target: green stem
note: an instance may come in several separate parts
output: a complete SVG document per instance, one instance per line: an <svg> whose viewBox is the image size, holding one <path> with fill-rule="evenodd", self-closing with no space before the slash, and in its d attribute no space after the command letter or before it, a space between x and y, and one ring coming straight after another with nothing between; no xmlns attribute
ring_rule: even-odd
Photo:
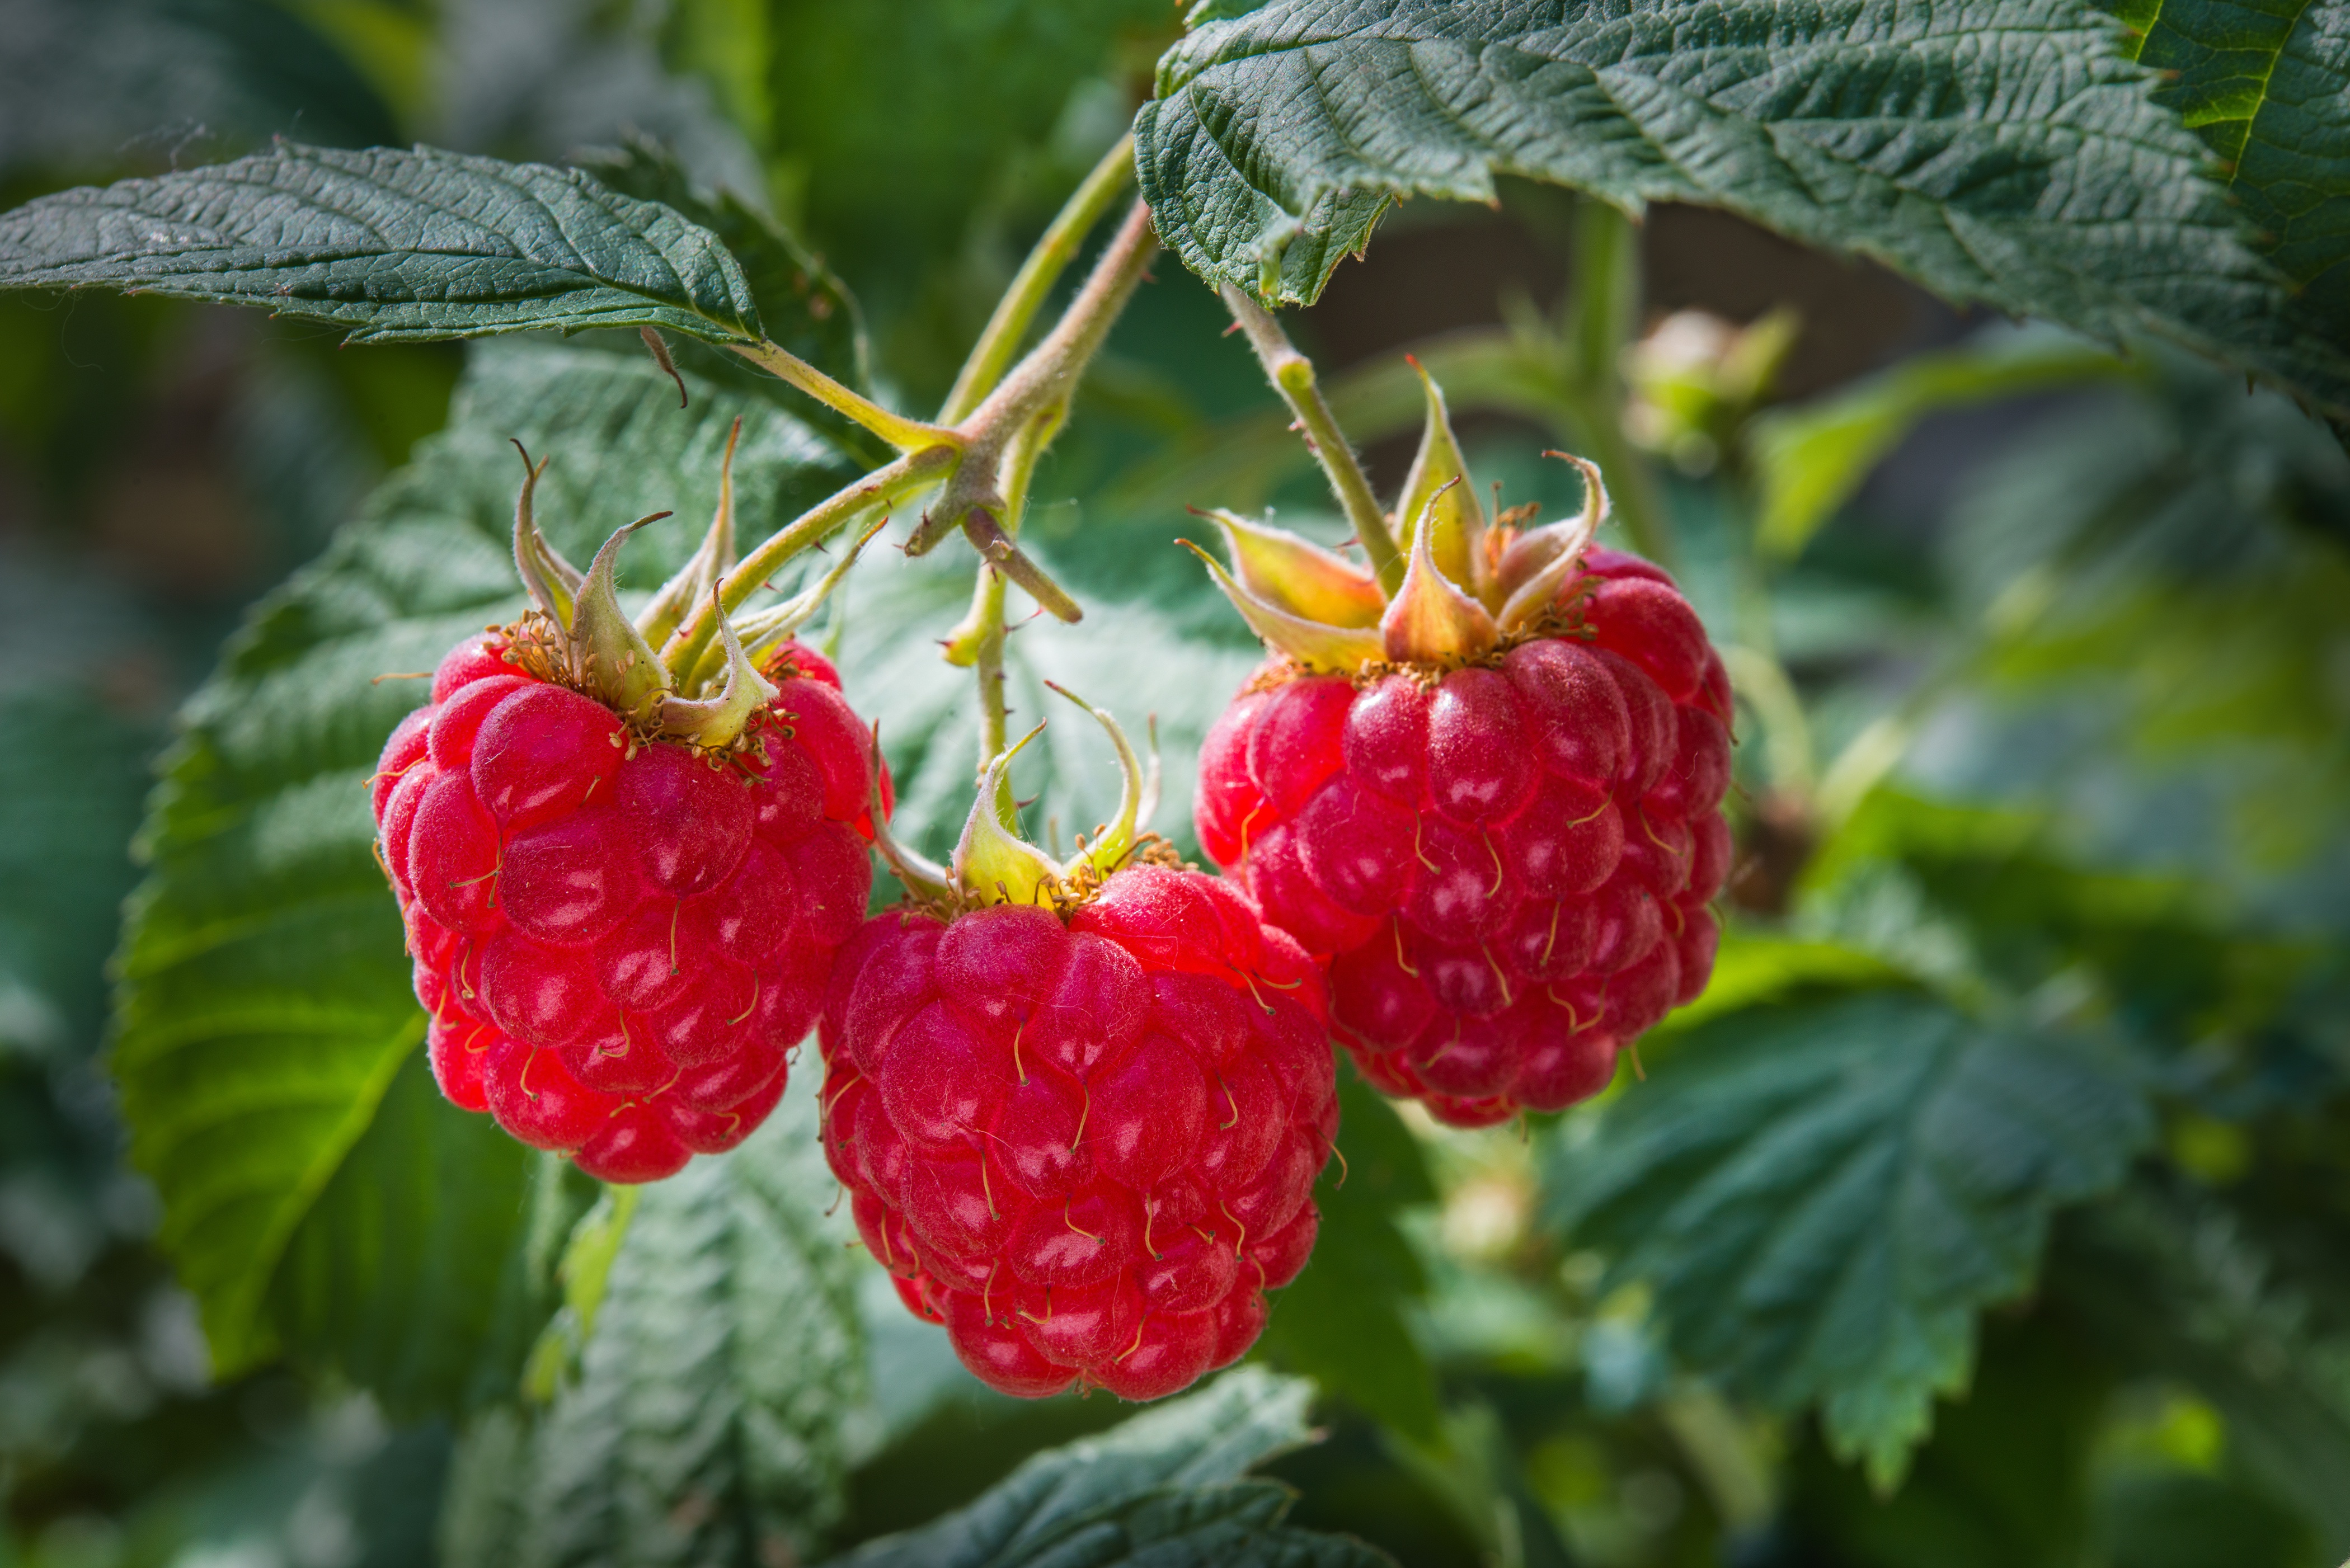
<svg viewBox="0 0 2350 1568"><path fill-rule="evenodd" d="M1025 259L970 353L938 417L941 424L954 424L967 417L997 385L1037 311L1076 254L1080 244L1133 178L1132 139L1130 133L1107 153L1072 194Z"/></svg>
<svg viewBox="0 0 2350 1568"><path fill-rule="evenodd" d="M764 340L756 343L733 343L726 347L868 430L900 452L913 452L938 446L957 447L964 439L955 431L894 413L776 345Z"/></svg>
<svg viewBox="0 0 2350 1568"><path fill-rule="evenodd" d="M937 483L941 474L954 466L958 453L952 446L938 445L909 453L843 488L772 535L743 559L719 584L719 599L727 614L734 613L782 566L805 548L816 544L864 512L891 504ZM661 652L664 662L671 669L691 669L716 637L716 615L706 603L673 634Z"/></svg>
<svg viewBox="0 0 2350 1568"><path fill-rule="evenodd" d="M1574 257L1575 296L1567 342L1583 444L1605 472L1614 508L1636 551L1662 566L1672 566L1678 555L1669 522L1648 464L1622 432L1626 395L1620 366L1622 353L1638 328L1640 278L1637 231L1625 213L1595 198L1586 196L1577 202Z"/></svg>
<svg viewBox="0 0 2350 1568"><path fill-rule="evenodd" d="M1404 567L1400 551L1362 467L1321 391L1311 362L1296 349L1276 320L1243 291L1227 283L1220 290L1227 307L1253 348L1266 375L1305 430L1310 445L1379 580L1391 593L1400 583Z"/></svg>
<svg viewBox="0 0 2350 1568"><path fill-rule="evenodd" d="M971 643L971 661L974 667L981 706L982 728L978 765L982 774L1008 743L1008 706L1005 686L1004 573L993 562L983 561L979 569L970 625L977 634ZM1066 403L1044 410L1016 434L1003 465L1002 487L1005 499L1003 531L1008 537L1017 536L1035 462L1066 418Z"/></svg>

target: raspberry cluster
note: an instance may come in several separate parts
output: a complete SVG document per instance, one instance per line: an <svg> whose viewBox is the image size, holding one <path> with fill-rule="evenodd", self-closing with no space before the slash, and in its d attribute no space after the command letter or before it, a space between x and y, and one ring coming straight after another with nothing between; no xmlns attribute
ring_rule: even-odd
<svg viewBox="0 0 2350 1568"><path fill-rule="evenodd" d="M758 1126L783 1094L787 1054L815 1023L831 961L863 921L872 874L860 828L869 828L867 742L827 660L790 641L770 659L780 691L732 749L716 753L636 734L604 703L516 667L495 635L461 641L434 674L431 701L393 731L372 787L381 854L406 924L417 995L429 1013L429 1061L445 1096L536 1147L563 1151L592 1177L638 1183L673 1174L693 1155L730 1149Z"/></svg>
<svg viewBox="0 0 2350 1568"><path fill-rule="evenodd" d="M1326 961L1335 1030L1371 1081L1391 1094L1422 1097L1444 1122L1487 1126L1525 1108L1555 1109L1596 1092L1612 1077L1617 1051L1706 985L1720 933L1708 907L1728 872L1731 840L1719 807L1730 778L1730 683L1698 619L1665 573L1636 557L1594 546L1561 597L1577 609L1579 636L1534 636L1465 669L1411 668L1289 678L1274 664L1221 718L1203 748L1196 825L1207 853L1243 879L1268 919Z"/></svg>
<svg viewBox="0 0 2350 1568"><path fill-rule="evenodd" d="M1263 1327L1266 1290L1286 1284L1305 1263L1317 1230L1309 1191L1330 1151L1337 1117L1322 988L1313 962L1228 885L1201 874L1144 864L1112 872L1096 896L1068 913L1006 903L941 919L904 909L876 916L839 955L824 1008L824 1144L868 1248L889 1268L909 1309L944 1326L963 1364L998 1390L1037 1397L1083 1382L1136 1400L1167 1396L1243 1353Z"/></svg>

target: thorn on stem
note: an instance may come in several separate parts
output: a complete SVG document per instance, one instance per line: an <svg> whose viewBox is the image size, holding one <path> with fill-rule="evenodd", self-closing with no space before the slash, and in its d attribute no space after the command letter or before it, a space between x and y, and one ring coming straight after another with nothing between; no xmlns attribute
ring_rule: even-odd
<svg viewBox="0 0 2350 1568"><path fill-rule="evenodd" d="M640 337L659 368L675 383L680 394L680 409L689 406L687 389L668 346L660 334L651 326L642 326L640 329Z"/></svg>

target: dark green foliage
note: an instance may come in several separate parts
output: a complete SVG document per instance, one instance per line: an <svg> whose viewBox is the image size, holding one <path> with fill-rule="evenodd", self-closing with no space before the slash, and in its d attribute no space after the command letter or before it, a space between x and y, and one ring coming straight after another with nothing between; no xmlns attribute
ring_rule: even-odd
<svg viewBox="0 0 2350 1568"><path fill-rule="evenodd" d="M1245 1369L1227 1374L1204 1390L1130 1420L1107 1435L1039 1455L972 1504L919 1531L871 1543L844 1560L858 1568L1104 1568L1128 1563L1168 1568L1230 1564L1242 1568L1375 1568L1389 1559L1359 1542L1284 1527L1290 1494L1277 1484L1237 1479L1260 1460L1305 1441L1306 1386Z"/></svg>
<svg viewBox="0 0 2350 1568"><path fill-rule="evenodd" d="M1946 297L2058 320L2114 342L2152 333L2262 370L2339 410L2350 409L2350 365L2338 335L2293 327L2284 295L2243 244L2196 140L2147 98L2143 78L2111 53L2108 26L2072 0L1895 6L1857 0L1795 14L1760 0L1691 14L1661 3L1617 7L1517 0L1277 0L1238 19L1205 26L1161 61L1158 98L1137 119L1138 166L1169 241L1193 267L1280 300L1313 300L1345 254L1361 249L1391 200L1408 194L1489 201L1497 173L1569 183L1630 210L1662 200L1721 206L1797 239L1884 259ZM2339 145L2294 144L2329 185L2350 162ZM2318 26L2309 46L2339 50Z"/></svg>
<svg viewBox="0 0 2350 1568"><path fill-rule="evenodd" d="M697 1161L677 1178L643 1191L618 1246L578 1368L545 1410L486 1416L462 1448L442 1552L451 1568L484 1564L656 1564L776 1558L805 1562L840 1515L849 1417L865 1397L865 1363L846 1215L827 1215L836 1188L816 1143L814 1086L795 1086L771 1121L731 1156Z"/></svg>
<svg viewBox="0 0 2350 1568"><path fill-rule="evenodd" d="M1816 1439L1804 1442L1793 1466L1791 1518L1795 1534L1833 1545L1838 1561L1869 1568L2061 1568L2080 1562L2091 1532L2090 1465L2112 1379L2092 1334L2043 1315L1992 1320L1984 1325L1980 1365L1963 1398L1946 1401L1935 1412L1933 1438L1918 1450L1908 1481L1891 1497L1872 1492L1859 1473L1834 1460Z"/></svg>
<svg viewBox="0 0 2350 1568"><path fill-rule="evenodd" d="M2120 359L2048 330L1987 333L1742 428L1718 427L1719 468L1664 477L1682 583L1735 661L1748 876L1711 991L1643 1045L1647 1080L1533 1129L1438 1135L1347 1085L1319 1248L1276 1303L1262 1356L1315 1384L1233 1376L1139 1415L1097 1391L1007 1415L858 1252L811 1135L812 1056L774 1123L736 1154L590 1203L559 1164L440 1101L415 1048L421 1020L369 849L363 784L413 680L460 634L518 607L504 535L520 468L506 438L552 458L541 520L576 558L612 525L673 508L628 547L623 586L642 590L687 549L713 502L724 434L744 418L739 494L747 539L833 490L870 439L725 350L757 330L841 379L908 407L942 384L1023 242L1116 135L1183 8L1158 0L589 6L509 57L409 0L0 0L0 205L123 172L185 171L0 215L0 269L31 286L135 287L328 319L358 337L651 324L670 334L689 410L630 332L458 350L331 350L331 330L28 291L0 315L0 530L110 562L128 476L175 438L241 443L229 504L264 515L267 546L159 632L148 605L83 607L11 580L0 699L0 1562L1368 1564L1346 1530L1414 1563L1697 1568L2317 1568L2350 1551L2350 477L2341 449L2279 395L2158 349ZM1585 442L1623 345L1574 298L1501 325L1461 292L1572 272L1521 173L1634 207L1679 200L1890 265L1941 292L2129 339L2169 338L2337 403L2345 388L2345 35L2340 2L2123 5L2121 34L2072 0L1607 8L1555 0L1199 0L1140 123L1144 185L1178 254L1217 276L1306 296L1400 192L1483 199L1513 212L1452 230L1451 208L1416 204L1296 327L1376 472L1420 417L1399 333L1362 325L1440 304L1468 333L1416 345L1465 420L1481 472L1555 502L1532 453ZM1050 678L1163 741L1175 838L1199 737L1258 654L1172 547L1185 504L1279 503L1283 522L1334 540L1327 500L1244 348L1199 281L1163 258L1073 404L1023 545L1086 602L1009 642L1014 723L1055 717L1014 782L1037 837L1107 814L1107 751ZM976 729L967 676L936 658L972 563L958 545L921 562L877 547L815 634L831 639L899 784L899 828L941 852L967 807ZM91 1064L102 961L170 676L130 679L153 646L207 659L247 587L334 536L231 640L194 698L142 839L150 876L132 906L113 1057L131 1154L161 1199L160 1257ZM470 153L622 142L587 174L449 154L288 151L217 168L276 131L328 146L457 136ZM690 114L675 152L581 117L652 91L719 107L741 140ZM402 213L389 239L252 201L256 176ZM187 491L139 492L144 538L200 537ZM220 244L150 238L149 214L236 230ZM870 379L853 277L872 306L883 373Z"/></svg>
<svg viewBox="0 0 2350 1568"><path fill-rule="evenodd" d="M351 326L350 341L453 337L529 330L652 326L717 342L757 339L761 322L741 266L713 235L656 204L615 194L582 172L426 151L344 152L284 144L269 153L213 167L42 197L0 218L0 287L108 286L245 305Z"/></svg>
<svg viewBox="0 0 2350 1568"><path fill-rule="evenodd" d="M505 543L520 468L508 435L553 458L538 514L557 546L583 559L614 525L659 509L708 514L728 425L738 410L747 421L737 471L746 526L771 527L778 507L822 483L832 453L812 432L768 407L706 393L681 412L669 381L648 361L533 345L485 355L461 396L451 424L323 558L261 607L214 680L191 705L142 846L152 867L127 937L117 1064L137 1160L166 1193L162 1241L203 1306L215 1356L224 1370L252 1365L278 1337L267 1303L302 1310L312 1327L342 1321L310 1307L340 1293L312 1274L296 1294L272 1296L272 1282L290 1245L307 1269L365 1262L364 1252L301 1237L302 1227L338 1225L329 1189L423 1035L396 913L372 852L366 784L385 734L424 694L420 682L375 677L429 669L458 637L524 607ZM476 1222L522 1236L527 1166L473 1140L498 1138L484 1123L433 1133L450 1150L477 1148L484 1184L459 1186ZM681 558L699 525L682 523L631 546L638 570ZM478 1351L460 1343L435 1348L446 1397L469 1385ZM462 1124L467 1116L428 1095L415 1116ZM352 1321L362 1365L399 1371L366 1345L367 1324ZM498 1259L472 1262L485 1291L504 1276ZM352 1179L357 1201L389 1172ZM484 1334L512 1334L484 1315L470 1321ZM337 1361L338 1347L313 1340L308 1355Z"/></svg>
<svg viewBox="0 0 2350 1568"><path fill-rule="evenodd" d="M2126 0L2109 6L2134 33L2126 53L2166 78L2155 99L2178 112L2220 160L2221 180L2241 211L2254 246L2290 279L2297 292L2289 318L2296 327L2335 344L2350 341L2350 104L2342 88L2350 69L2350 7L2336 0L2246 4L2203 0L2155 4Z"/></svg>
<svg viewBox="0 0 2350 1568"><path fill-rule="evenodd" d="M2147 1111L2126 1065L2065 1037L1983 1025L1929 998L1886 992L1717 1020L1683 1039L1642 1090L1621 1100L1588 1137L1565 1140L1547 1178L1560 1223L1582 1241L1611 1250L1621 1275L1648 1282L1675 1351L1690 1365L1726 1376L1770 1406L1790 1410L1818 1402L1831 1446L1842 1458L1863 1457L1880 1485L1899 1478L1909 1448L1929 1430L1932 1397L1963 1389L1972 1369L1974 1314L2028 1288L2054 1208L2111 1188L2148 1130Z"/></svg>
<svg viewBox="0 0 2350 1568"><path fill-rule="evenodd" d="M514 1142L485 1117L450 1113L420 1052L405 1056L359 1137L344 1156L296 1230L269 1282L265 1314L294 1359L341 1374L370 1390L394 1419L465 1410L508 1398L554 1304L553 1256L593 1186L566 1166Z"/></svg>

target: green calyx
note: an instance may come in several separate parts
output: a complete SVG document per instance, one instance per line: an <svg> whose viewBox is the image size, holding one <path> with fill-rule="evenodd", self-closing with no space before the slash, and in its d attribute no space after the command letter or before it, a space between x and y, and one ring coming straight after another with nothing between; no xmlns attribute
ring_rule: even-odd
<svg viewBox="0 0 2350 1568"><path fill-rule="evenodd" d="M1417 363L1428 406L1423 437L1390 522L1403 558L1400 576L1390 588L1372 571L1295 535L1221 511L1201 512L1222 532L1232 565L1229 570L1189 540L1222 591L1268 647L1309 670L1350 673L1378 663L1448 666L1475 661L1552 622L1585 550L1609 513L1607 493L1596 464L1565 452L1546 452L1575 465L1585 481L1585 504L1576 517L1523 532L1484 514L1452 429L1441 390Z"/></svg>
<svg viewBox="0 0 2350 1568"><path fill-rule="evenodd" d="M889 837L876 784L873 810L877 848L915 899L951 914L999 904L1031 904L1066 912L1086 902L1111 874L1159 843L1144 829L1159 799L1160 774L1154 738L1147 765L1139 760L1126 733L1111 716L1049 681L1049 688L1084 711L1102 726L1116 750L1123 781L1118 815L1089 839L1080 834L1076 853L1059 860L1021 836L1008 771L1016 756L1046 728L1041 722L988 763L982 774L977 798L948 867L929 860ZM877 736L874 778L879 778Z"/></svg>
<svg viewBox="0 0 2350 1568"><path fill-rule="evenodd" d="M532 650L539 673L602 701L649 736L720 751L735 745L780 690L760 669L760 658L811 618L881 524L872 524L824 576L782 604L731 620L720 587L735 561L733 464L740 421L728 442L716 514L698 551L634 618L621 603L616 579L617 557L630 534L671 514L659 513L627 524L610 535L584 573L566 560L536 527L535 489L546 466L524 455L525 477L516 503L513 548L517 571L536 612L516 626L515 642ZM673 666L655 649L704 598L713 608L720 636L717 644Z"/></svg>

